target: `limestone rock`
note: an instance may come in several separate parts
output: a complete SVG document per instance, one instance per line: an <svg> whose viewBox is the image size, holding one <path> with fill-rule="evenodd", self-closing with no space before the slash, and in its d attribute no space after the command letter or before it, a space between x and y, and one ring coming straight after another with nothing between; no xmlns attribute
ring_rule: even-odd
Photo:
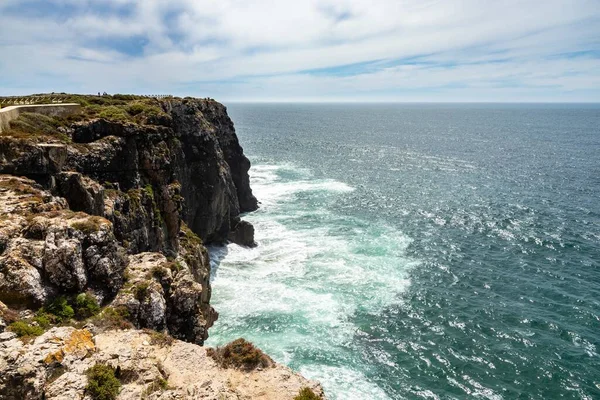
<svg viewBox="0 0 600 400"><path fill-rule="evenodd" d="M103 296L113 296L123 283L122 273L125 267L124 252L115 239L110 222L102 218L68 210L64 199L54 197L47 192L38 188L32 180L0 175L0 217L5 223L0 229L0 240L2 252L0 254L0 299L8 304L23 304L28 306L41 305L58 293L79 293L91 287Z"/></svg>
<svg viewBox="0 0 600 400"><path fill-rule="evenodd" d="M85 372L99 362L113 367L122 383L119 400L130 400L142 398L161 399L243 399L292 400L302 387L310 387L316 394L323 394L320 385L304 378L279 364L248 372L231 368L224 369L217 365L207 354L206 348L179 341L160 341L150 334L137 330L103 332L95 336L88 330L69 327L61 327L52 329L27 345L15 338L0 342L0 393L5 400L40 399L54 400L83 399L87 380ZM162 380L166 381L167 385L152 385Z"/></svg>
<svg viewBox="0 0 600 400"><path fill-rule="evenodd" d="M208 279L197 270L193 271L183 257L170 262L160 253L140 253L130 257L126 273L128 280L127 284L119 293L112 303L112 307L125 307L128 311L131 320L140 328L148 328L158 331L167 331L174 337L201 345L208 336L208 329L216 318L216 312L209 306L210 290Z"/></svg>
<svg viewBox="0 0 600 400"><path fill-rule="evenodd" d="M68 201L70 209L74 211L81 211L91 215L104 216L104 187L91 179L79 173L73 172L60 172L56 177L57 192Z"/></svg>

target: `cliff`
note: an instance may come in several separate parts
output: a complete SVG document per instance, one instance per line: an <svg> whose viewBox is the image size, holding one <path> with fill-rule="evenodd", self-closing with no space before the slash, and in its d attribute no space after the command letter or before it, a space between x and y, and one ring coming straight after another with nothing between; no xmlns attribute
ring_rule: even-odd
<svg viewBox="0 0 600 400"><path fill-rule="evenodd" d="M150 329L195 345L202 345L218 315L211 306L210 265L205 244L232 241L247 246L254 246L253 226L240 218L241 213L256 210L257 202L250 189L248 173L251 164L244 155L224 106L210 99L174 98L154 99L132 96L69 96L68 101L82 105L77 114L48 116L23 112L0 135L0 330L14 348L13 332L25 339L38 336L47 330L60 325L91 326L105 343L122 340L116 328ZM20 372L20 360L0 351L0 393L6 398L63 398L50 384L51 368L36 369L35 378ZM32 347L22 347L17 351L41 363L39 354L31 355ZM190 357L202 357L202 347L187 347ZM85 379L82 366L73 367L78 380ZM13 385L25 391L11 397L8 391ZM126 352L136 351L137 342L128 341ZM95 319L99 314L113 323L107 324ZM77 396L83 396L83 389L77 385ZM122 368L118 360L113 367ZM59 362L59 367L72 368ZM0 350L8 347L0 343Z"/></svg>
<svg viewBox="0 0 600 400"><path fill-rule="evenodd" d="M315 393L323 393L319 385L296 374L286 367L266 361L263 366L252 369L226 368L213 359L207 349L196 345L166 338L162 335L147 331L127 330L94 333L93 329L78 329L71 327L53 328L30 343L24 343L10 333L0 334L0 358L10 365L4 369L0 363L0 385L3 399L34 399L41 398L58 400L91 399L95 392L91 390L89 372L96 365L108 366L113 372L119 387L118 399L150 399L154 400L183 399L231 400L254 399L273 400L292 399L304 388L309 388Z"/></svg>

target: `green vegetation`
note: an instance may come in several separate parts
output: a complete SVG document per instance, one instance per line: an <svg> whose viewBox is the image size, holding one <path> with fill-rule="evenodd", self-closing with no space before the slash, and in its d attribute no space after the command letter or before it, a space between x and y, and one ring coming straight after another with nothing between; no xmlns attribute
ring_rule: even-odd
<svg viewBox="0 0 600 400"><path fill-rule="evenodd" d="M252 370L258 367L268 367L272 365L273 361L265 354L251 343L242 338L240 338L223 347L215 348L217 349L209 348L207 350L207 354L212 358L223 368L236 368L248 371Z"/></svg>
<svg viewBox="0 0 600 400"><path fill-rule="evenodd" d="M321 400L321 397L315 394L310 388L306 387L305 387L300 390L298 395L293 399L296 400Z"/></svg>
<svg viewBox="0 0 600 400"><path fill-rule="evenodd" d="M71 137L63 132L59 127L68 127L77 122L100 118L113 122L126 123L133 123L143 125L162 125L169 124L170 116L163 110L162 102L169 100L162 100L140 96L116 94L112 96L108 95L104 96L56 94L41 98L40 104L48 101L49 97L58 98L64 103L76 103L81 105L81 113L64 117L56 116L47 116L36 113L23 113L15 120L11 122L11 129L1 133L0 136L8 136L32 140L47 141L51 139L65 143L71 142Z"/></svg>
<svg viewBox="0 0 600 400"><path fill-rule="evenodd" d="M52 302L46 306L41 308L38 312L38 316L43 315L54 320L53 322L57 323L66 322L74 318L75 314L73 307L69 303L66 297L60 296ZM48 316L51 315L52 317Z"/></svg>
<svg viewBox="0 0 600 400"><path fill-rule="evenodd" d="M145 186L144 189L149 196L153 198L154 197L154 193L152 185L149 184Z"/></svg>
<svg viewBox="0 0 600 400"><path fill-rule="evenodd" d="M171 270L172 274L175 275L179 272L184 268L182 264L180 262L174 261L169 261L167 262L162 264L161 268Z"/></svg>
<svg viewBox="0 0 600 400"><path fill-rule="evenodd" d="M16 321L9 325L7 329L12 332L16 334L20 338L30 338L39 336L43 334L44 330L42 327L33 325L24 321Z"/></svg>
<svg viewBox="0 0 600 400"><path fill-rule="evenodd" d="M89 293L80 293L75 299L75 312L78 319L82 319L89 318L96 315L100 312L100 307L97 302L95 298Z"/></svg>
<svg viewBox="0 0 600 400"><path fill-rule="evenodd" d="M134 291L134 295L137 300L141 302L145 301L144 300L147 296L149 292L149 287L150 283L146 281L139 283L135 286Z"/></svg>
<svg viewBox="0 0 600 400"><path fill-rule="evenodd" d="M53 139L58 141L67 143L71 141L70 137L59 131L58 128L63 125L62 121L56 117L52 117L36 113L21 113L18 118L10 122L10 129L0 134L3 136L12 136L12 137L29 139L34 138L42 138L45 140Z"/></svg>
<svg viewBox="0 0 600 400"><path fill-rule="evenodd" d="M11 190L18 194L40 195L40 191L34 188L30 185L25 183L21 180L16 178L11 178L9 179L3 179L0 183L0 188Z"/></svg>
<svg viewBox="0 0 600 400"><path fill-rule="evenodd" d="M149 330L144 331L150 335L150 343L153 345L157 345L161 347L166 347L172 345L175 340L173 337L166 333Z"/></svg>
<svg viewBox="0 0 600 400"><path fill-rule="evenodd" d="M154 266L150 272L150 278L154 278L160 281L167 277L168 275L168 271L165 267L161 265L160 266L156 265L158 266Z"/></svg>
<svg viewBox="0 0 600 400"><path fill-rule="evenodd" d="M130 116L125 109L115 106L108 106L99 110L98 111L97 116L108 120L120 122L129 122Z"/></svg>
<svg viewBox="0 0 600 400"><path fill-rule="evenodd" d="M34 320L39 326L45 330L49 328L54 324L56 323L56 317L50 314L44 313L41 309L34 318Z"/></svg>
<svg viewBox="0 0 600 400"><path fill-rule="evenodd" d="M96 326L102 329L111 330L124 330L133 328L132 323L128 320L129 316L128 310L124 307L106 307L101 313L91 318L91 322Z"/></svg>
<svg viewBox="0 0 600 400"><path fill-rule="evenodd" d="M117 398L121 387L121 382L116 378L114 369L109 366L101 364L96 364L86 372L88 379L88 383L86 387L86 393L90 395L95 400L113 400Z"/></svg>

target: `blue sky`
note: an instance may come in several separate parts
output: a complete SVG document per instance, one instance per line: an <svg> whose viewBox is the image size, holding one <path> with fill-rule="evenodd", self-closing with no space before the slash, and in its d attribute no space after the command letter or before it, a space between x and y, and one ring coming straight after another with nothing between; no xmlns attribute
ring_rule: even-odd
<svg viewBox="0 0 600 400"><path fill-rule="evenodd" d="M522 102L600 102L600 0L495 0L328 0L316 1L294 0L0 0L0 95L58 91L85 93L97 92L190 95L228 101L307 101Z"/></svg>

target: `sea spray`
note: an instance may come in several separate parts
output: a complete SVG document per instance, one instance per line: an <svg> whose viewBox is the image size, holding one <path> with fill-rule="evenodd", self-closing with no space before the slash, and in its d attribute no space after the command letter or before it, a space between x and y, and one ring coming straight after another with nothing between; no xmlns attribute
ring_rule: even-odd
<svg viewBox="0 0 600 400"><path fill-rule="evenodd" d="M387 398L382 390L368 381L360 371L348 367L360 356L353 342L360 329L353 321L356 310L375 312L399 300L398 294L410 284L405 272L419 263L404 256L411 239L389 226L372 224L331 211L329 206L340 197L355 190L345 183L329 179L315 179L308 170L295 168L291 165L255 165L251 171L252 189L261 203L260 210L244 217L255 225L258 247L250 249L234 245L210 248L213 265L213 304L222 316L212 330L209 345L220 345L241 335L253 341L276 359L298 369L309 378L317 379L331 389L330 398Z"/></svg>

